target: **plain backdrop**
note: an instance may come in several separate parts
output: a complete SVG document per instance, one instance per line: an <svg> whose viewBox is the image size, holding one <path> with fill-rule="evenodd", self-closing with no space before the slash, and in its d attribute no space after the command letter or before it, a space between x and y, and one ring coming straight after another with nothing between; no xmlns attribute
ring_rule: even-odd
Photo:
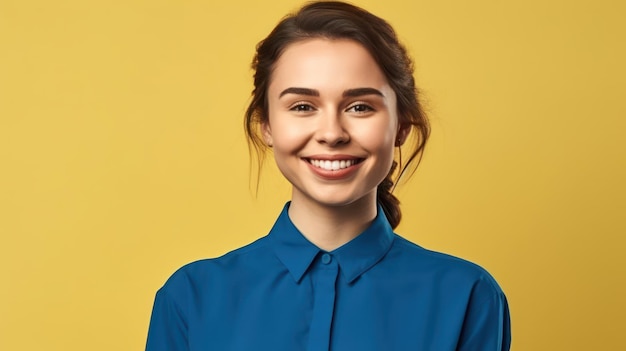
<svg viewBox="0 0 626 351"><path fill-rule="evenodd" d="M284 15L300 6L301 1L190 1L158 0L86 1L0 0L0 350L143 350L154 293L180 265L202 258L218 256L266 234L291 192L269 158L256 195L241 121L252 89L250 62L256 45ZM422 246L460 256L482 265L496 277L510 300L513 330L513 351L614 350L622 348L626 309L626 188L626 93L626 26L624 1L493 0L451 1L362 0L357 3L391 22L415 59L416 78L433 124L433 134L418 172L396 191L403 204L404 219L397 232Z"/></svg>

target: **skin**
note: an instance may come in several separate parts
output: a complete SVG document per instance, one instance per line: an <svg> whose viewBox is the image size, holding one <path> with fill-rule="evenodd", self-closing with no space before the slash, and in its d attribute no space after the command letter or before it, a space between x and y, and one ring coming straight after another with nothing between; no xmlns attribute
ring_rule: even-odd
<svg viewBox="0 0 626 351"><path fill-rule="evenodd" d="M306 238L321 249L332 251L359 235L373 220L377 214L376 193L377 186L386 176L393 161L394 147L401 144L407 131L400 128L396 105L396 96L374 59L360 44L347 40L312 39L291 44L277 61L268 90L269 120L262 128L267 143L273 147L274 157L281 172L292 185L292 200L289 210L291 220ZM356 164L340 171L323 170L310 164L313 159L333 159L350 160Z"/></svg>

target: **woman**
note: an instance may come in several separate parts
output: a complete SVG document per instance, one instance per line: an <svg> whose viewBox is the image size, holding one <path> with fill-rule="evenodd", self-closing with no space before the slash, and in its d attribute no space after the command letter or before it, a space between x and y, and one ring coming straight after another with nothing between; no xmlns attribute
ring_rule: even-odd
<svg viewBox="0 0 626 351"><path fill-rule="evenodd" d="M401 176L420 156L429 133L428 122L418 102L411 62L391 27L385 21L357 7L339 2L316 2L283 19L259 46L252 66L255 70L253 98L246 114L246 131L252 145L262 154L266 147L272 148L279 169L293 187L292 196L268 235L223 257L191 263L177 271L157 293L148 336L147 350L451 350L509 350L510 332L507 302L499 286L486 271L467 261L423 249L393 233L401 218L398 200L391 193L394 175ZM399 149L412 133L415 141L405 164L401 162Z"/></svg>

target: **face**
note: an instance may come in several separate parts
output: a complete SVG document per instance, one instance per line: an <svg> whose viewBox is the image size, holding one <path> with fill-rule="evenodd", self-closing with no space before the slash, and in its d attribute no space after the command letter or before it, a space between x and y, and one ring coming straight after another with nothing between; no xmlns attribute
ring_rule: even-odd
<svg viewBox="0 0 626 351"><path fill-rule="evenodd" d="M345 40L312 39L289 45L276 63L268 90L268 103L269 121L263 127L264 138L273 148L274 156L279 169L293 186L292 203L305 202L320 206L345 206L357 203L375 205L377 185L385 178L390 169L398 136L403 134L399 129L395 95L381 70L366 49L356 42Z"/></svg>

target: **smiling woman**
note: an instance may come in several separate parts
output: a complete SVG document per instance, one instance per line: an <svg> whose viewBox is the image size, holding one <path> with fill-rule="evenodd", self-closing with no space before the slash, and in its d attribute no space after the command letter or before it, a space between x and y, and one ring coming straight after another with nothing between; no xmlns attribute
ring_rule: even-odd
<svg viewBox="0 0 626 351"><path fill-rule="evenodd" d="M279 169L292 186L292 196L267 236L217 259L201 260L179 269L157 293L147 342L147 350L466 350L507 351L511 343L507 300L496 282L485 270L464 260L423 249L392 232L401 219L398 200L390 193L394 177L399 177L420 156L429 133L428 122L418 103L411 61L387 22L357 7L339 2L318 2L307 5L294 15L286 17L258 47L254 62L255 84L252 101L246 115L246 128L251 144L261 153L270 146ZM407 161L396 175L396 153L412 132L417 140Z"/></svg>
<svg viewBox="0 0 626 351"><path fill-rule="evenodd" d="M348 242L365 229L376 215L376 188L390 171L394 155L394 145L399 145L398 137L406 134L407 125L401 130L396 107L396 95L379 67L364 47L352 40L317 38L294 43L287 47L276 63L268 90L268 119L262 122L263 135L267 143L273 145L274 158L280 170L293 186L292 198L289 215L305 237L318 247L330 251ZM310 213L328 213L326 217L334 219L323 229ZM359 214L361 220L350 222L345 211Z"/></svg>

